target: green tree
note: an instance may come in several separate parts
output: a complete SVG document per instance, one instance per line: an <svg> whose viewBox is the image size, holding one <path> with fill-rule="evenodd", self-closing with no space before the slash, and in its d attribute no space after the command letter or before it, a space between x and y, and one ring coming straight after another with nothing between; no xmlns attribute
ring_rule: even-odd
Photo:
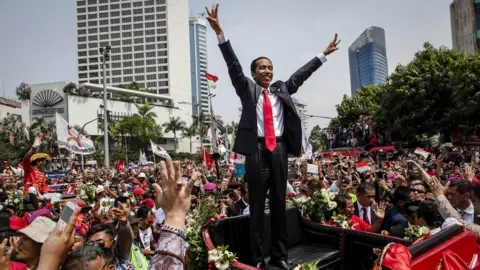
<svg viewBox="0 0 480 270"><path fill-rule="evenodd" d="M185 138L189 138L190 148L190 152L188 153L192 153L192 137L195 137L197 134L196 126L192 124L193 125L187 126L189 127L184 127L184 129L182 131L182 136Z"/></svg>
<svg viewBox="0 0 480 270"><path fill-rule="evenodd" d="M309 137L309 142L312 146L313 151L315 151L319 149L321 147L324 149L326 149L326 137L319 125L315 125L312 130Z"/></svg>
<svg viewBox="0 0 480 270"><path fill-rule="evenodd" d="M200 139L201 147L203 147L203 141L204 139L207 135L208 131L211 126L211 122L210 121L211 117L209 115L205 114L201 111L199 114L191 116L193 117L193 125L194 125L198 135L200 136Z"/></svg>
<svg viewBox="0 0 480 270"><path fill-rule="evenodd" d="M77 89L77 85L74 83L71 82L69 83L68 84L64 86L63 91L65 94L76 93Z"/></svg>
<svg viewBox="0 0 480 270"><path fill-rule="evenodd" d="M174 149L176 152L177 148L177 131L181 131L185 129L186 125L185 121L183 121L178 117L170 117L168 122L167 122L162 125L164 128L164 132L172 132L174 136Z"/></svg>

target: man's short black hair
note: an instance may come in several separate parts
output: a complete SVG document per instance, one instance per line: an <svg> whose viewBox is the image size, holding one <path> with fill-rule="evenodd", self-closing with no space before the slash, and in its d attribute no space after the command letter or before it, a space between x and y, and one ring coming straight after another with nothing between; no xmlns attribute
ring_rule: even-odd
<svg viewBox="0 0 480 270"><path fill-rule="evenodd" d="M87 240L92 236L97 233L100 232L104 232L114 238L116 237L116 234L112 225L110 224L98 224L100 225L96 225L89 229L88 233L87 234Z"/></svg>
<svg viewBox="0 0 480 270"><path fill-rule="evenodd" d="M456 187L456 189L457 193L462 194L471 193L473 188L472 185L471 181L467 180L454 180L456 181L451 181L449 185L449 189L451 187Z"/></svg>
<svg viewBox="0 0 480 270"><path fill-rule="evenodd" d="M362 182L364 183L359 184L357 188L357 194L366 194L366 191L369 190L375 190L375 188L371 183L367 182Z"/></svg>
<svg viewBox="0 0 480 270"><path fill-rule="evenodd" d="M443 221L442 217L439 211L436 203L432 200L425 200L421 201L416 212L417 218L423 218L429 227L440 227Z"/></svg>
<svg viewBox="0 0 480 270"><path fill-rule="evenodd" d="M69 253L63 264L61 269L89 270L90 269L88 263L94 260L98 257L102 257L103 253L101 249L93 246L86 246L73 252Z"/></svg>
<svg viewBox="0 0 480 270"><path fill-rule="evenodd" d="M147 219L149 214L150 213L154 214L153 213L149 208L145 206L141 206L141 208L140 206L136 213L136 217L143 219Z"/></svg>
<svg viewBox="0 0 480 270"><path fill-rule="evenodd" d="M257 61L263 59L265 59L271 62L273 62L270 59L264 56L259 56L261 57L258 57L251 62L250 71L251 69L251 74L254 74L257 66Z"/></svg>
<svg viewBox="0 0 480 270"><path fill-rule="evenodd" d="M402 186L398 186L400 187L395 188L394 194L395 204L401 201L408 202L410 201L411 189L408 187Z"/></svg>

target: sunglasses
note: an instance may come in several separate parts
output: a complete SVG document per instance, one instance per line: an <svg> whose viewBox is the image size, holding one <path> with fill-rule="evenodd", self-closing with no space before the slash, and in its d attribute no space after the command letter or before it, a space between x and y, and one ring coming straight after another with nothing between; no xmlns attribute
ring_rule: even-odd
<svg viewBox="0 0 480 270"><path fill-rule="evenodd" d="M105 249L105 245L106 243L114 241L114 239L112 239L105 241L102 239L100 240L94 241L90 241L85 244L87 246L91 246L98 247L102 249Z"/></svg>

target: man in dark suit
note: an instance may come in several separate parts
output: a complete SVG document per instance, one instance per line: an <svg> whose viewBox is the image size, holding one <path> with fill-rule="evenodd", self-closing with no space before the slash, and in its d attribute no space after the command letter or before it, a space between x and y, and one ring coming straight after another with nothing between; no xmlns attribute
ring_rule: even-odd
<svg viewBox="0 0 480 270"><path fill-rule="evenodd" d="M227 209L227 215L228 217L232 217L242 215L244 214L244 210L249 206L249 202L248 193L247 183L244 183L242 187L240 189L241 198L230 205Z"/></svg>
<svg viewBox="0 0 480 270"><path fill-rule="evenodd" d="M246 176L249 185L250 211L250 241L252 245L252 257L258 269L265 266L263 246L263 236L265 199L268 189L270 197L271 225L271 238L270 263L282 269L289 269L287 251L286 208L287 154L297 156L301 155L302 139L301 121L291 97L298 89L326 60L326 56L337 50L337 34L324 52L310 61L296 72L286 81L277 81L271 85L273 77L273 65L267 57L260 57L254 60L251 64L250 70L253 80L246 77L229 41L225 36L220 26L218 18L218 4L210 10L207 9L209 23L217 35L222 54L227 64L230 77L236 92L242 103L242 113L237 132L233 150L246 156ZM263 40L274 45L270 40Z"/></svg>
<svg viewBox="0 0 480 270"><path fill-rule="evenodd" d="M375 188L372 184L367 182L362 182L357 188L357 202L353 204L355 209L354 214L370 225L376 224L376 216L374 211L371 206L375 202L376 192Z"/></svg>

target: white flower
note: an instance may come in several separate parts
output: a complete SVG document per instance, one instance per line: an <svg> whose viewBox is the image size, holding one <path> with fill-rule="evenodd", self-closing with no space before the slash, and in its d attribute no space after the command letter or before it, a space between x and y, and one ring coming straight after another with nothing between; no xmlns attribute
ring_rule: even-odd
<svg viewBox="0 0 480 270"><path fill-rule="evenodd" d="M292 270L300 270L301 268L301 266L299 265L297 266Z"/></svg>
<svg viewBox="0 0 480 270"><path fill-rule="evenodd" d="M17 204L21 201L17 198L15 198L13 202L15 203L13 204Z"/></svg>
<svg viewBox="0 0 480 270"><path fill-rule="evenodd" d="M329 210L332 210L336 208L337 207L337 203L335 202L329 202L328 205Z"/></svg>
<svg viewBox="0 0 480 270"><path fill-rule="evenodd" d="M225 270L229 268L230 264L228 261L223 261L225 262L216 262L215 265L218 270Z"/></svg>

